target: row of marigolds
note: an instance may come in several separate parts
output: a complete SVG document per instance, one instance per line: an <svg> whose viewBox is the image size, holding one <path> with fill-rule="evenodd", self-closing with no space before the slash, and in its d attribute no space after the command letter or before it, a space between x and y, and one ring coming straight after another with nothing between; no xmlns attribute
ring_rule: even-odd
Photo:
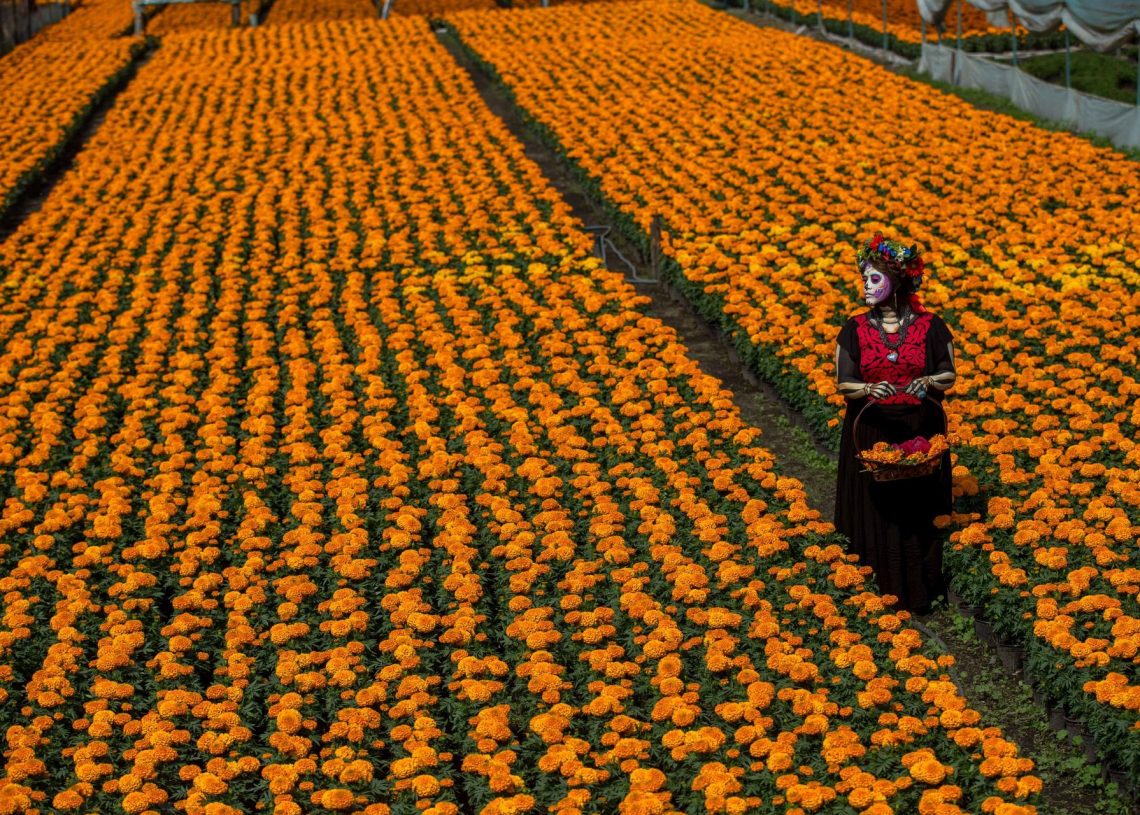
<svg viewBox="0 0 1140 815"><path fill-rule="evenodd" d="M119 88L148 49L142 38L130 36L133 26L132 6L128 0L81 0L64 20L48 27L0 59L0 108L6 112L0 123L0 217L29 189L40 183L54 160L65 150L99 105ZM229 3L158 6L146 8L147 33L159 36L175 32L226 28L232 25ZM373 0L280 0L272 5L272 24L339 19L364 19L379 15ZM494 0L401 0L392 6L395 14L439 14L459 8L495 8ZM270 5L268 0L242 0L238 14L243 25L256 13L264 17Z"/></svg>
<svg viewBox="0 0 1140 815"><path fill-rule="evenodd" d="M882 35L885 17L887 35L894 40L896 48L900 42L914 47L921 43L923 26L917 3L904 0L823 0L750 0L749 5L754 10L766 11L776 16L788 16L789 11L793 11L798 19L818 19L821 14L829 24L842 23L838 30L845 32L846 23L859 28L863 38L874 40L874 35ZM962 36L967 39L1000 33L987 19L985 13L968 3L962 2ZM943 23L944 36L957 37L957 8L953 8ZM940 35L933 26L927 26L928 40L937 41Z"/></svg>
<svg viewBox="0 0 1140 815"><path fill-rule="evenodd" d="M101 4L93 2L0 58L0 108L5 112L0 121L0 217L5 213L25 189L36 183L97 104L121 82L145 47L141 39L113 36L98 25L111 19L119 31L130 23L129 3Z"/></svg>
<svg viewBox="0 0 1140 815"><path fill-rule="evenodd" d="M771 380L833 444L843 400L835 393L833 356L838 328L860 308L860 280L853 261L856 242L878 230L922 245L930 272L923 299L953 327L959 375L949 405L951 430L963 440L956 463L957 515L951 521L949 561L957 591L992 620L1003 638L1027 644L1031 674L1051 700L1088 719L1114 760L1140 773L1140 605L1140 561L1135 544L1140 528L1140 384L1137 380L1140 316L1139 252L1118 237L1140 233L1140 214L1131 203L1140 187L1140 167L1109 150L980 110L830 46L747 25L691 2L649 2L505 15L470 13L449 16L464 39L582 171L634 236L644 235L654 215L663 215L671 275L707 318L726 328L749 363Z"/></svg>
<svg viewBox="0 0 1140 815"><path fill-rule="evenodd" d="M886 47L909 58L919 58L924 34L927 42L939 42L972 51L1009 51L1013 45L1012 32L1007 19L1001 27L993 25L983 11L965 0L954 4L948 9L940 26L924 25L917 2L913 0L749 0L745 5L753 10L814 27L823 26L826 30L845 36L851 35L864 42L879 47L884 43L883 35L886 31ZM1019 24L1017 30L1018 47L1029 49L1060 46L1056 33L1031 33Z"/></svg>
<svg viewBox="0 0 1140 815"><path fill-rule="evenodd" d="M929 646L871 590L793 479L782 477L717 382L701 374L670 330L636 310L640 300L618 276L598 267L580 226L423 23L366 21L166 36L50 197L0 249L5 276L3 478L0 716L7 739L0 811L366 813L670 812L1030 813L1039 782L1011 743L967 706Z"/></svg>
<svg viewBox="0 0 1140 815"><path fill-rule="evenodd" d="M251 13L257 13L261 24L275 25L335 21L352 21L376 18L385 4L368 0L268 0L242 0L241 19L247 21ZM230 25L231 10L228 5L193 4L166 6L148 27L148 33L159 35L173 32L200 29L221 29ZM392 16L418 15L440 16L449 12L465 9L495 9L500 7L496 0L392 0L387 10ZM528 5L539 5L539 0L535 0Z"/></svg>

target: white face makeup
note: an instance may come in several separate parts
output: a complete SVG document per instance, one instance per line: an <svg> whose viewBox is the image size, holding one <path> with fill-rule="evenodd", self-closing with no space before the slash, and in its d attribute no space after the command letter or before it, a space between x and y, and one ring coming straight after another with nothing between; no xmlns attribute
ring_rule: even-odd
<svg viewBox="0 0 1140 815"><path fill-rule="evenodd" d="M891 295L892 285L889 277L869 264L866 264L862 271L864 286L865 302L872 307L885 301Z"/></svg>

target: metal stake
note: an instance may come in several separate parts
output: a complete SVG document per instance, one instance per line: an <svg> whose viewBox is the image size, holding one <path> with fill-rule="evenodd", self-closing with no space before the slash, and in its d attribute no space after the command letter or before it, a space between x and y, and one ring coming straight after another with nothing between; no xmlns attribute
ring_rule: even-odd
<svg viewBox="0 0 1140 815"><path fill-rule="evenodd" d="M821 31L824 29L823 18L822 4L822 0L818 0L817 9L817 20L818 26Z"/></svg>
<svg viewBox="0 0 1140 815"><path fill-rule="evenodd" d="M853 22L853 0L848 0L847 7L848 39L854 39Z"/></svg>
<svg viewBox="0 0 1140 815"><path fill-rule="evenodd" d="M955 61L955 69L952 84L956 85L959 84L958 79L960 75L960 67L962 60L962 6L963 0L958 0L957 9L957 24L956 41L957 57Z"/></svg>
<svg viewBox="0 0 1140 815"><path fill-rule="evenodd" d="M1019 65L1017 45L1017 31L1016 33L1017 20L1016 15L1010 10L1012 51L1012 63L1015 68Z"/></svg>
<svg viewBox="0 0 1140 815"><path fill-rule="evenodd" d="M885 52L888 48L888 0L883 0L882 6L883 12L883 43L882 47Z"/></svg>
<svg viewBox="0 0 1140 815"><path fill-rule="evenodd" d="M663 220L661 214L655 214L651 220L650 231L650 242L651 272L654 279L660 279L661 239Z"/></svg>
<svg viewBox="0 0 1140 815"><path fill-rule="evenodd" d="M1069 30L1066 28L1064 32L1065 40L1065 76L1066 88L1071 90L1071 59L1070 36Z"/></svg>

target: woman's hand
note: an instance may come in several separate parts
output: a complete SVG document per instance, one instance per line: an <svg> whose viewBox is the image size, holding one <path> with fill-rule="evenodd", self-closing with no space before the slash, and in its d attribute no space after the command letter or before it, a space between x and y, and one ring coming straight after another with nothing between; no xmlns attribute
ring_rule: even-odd
<svg viewBox="0 0 1140 815"><path fill-rule="evenodd" d="M853 381L839 382L838 390L840 394L849 399L871 398L878 399L884 399L897 393L895 386L889 382L868 383Z"/></svg>
<svg viewBox="0 0 1140 815"><path fill-rule="evenodd" d="M930 378L925 376L916 378L909 383L905 389L905 393L921 399L925 398L926 394L930 387L931 383Z"/></svg>
<svg viewBox="0 0 1140 815"><path fill-rule="evenodd" d="M876 383L868 383L866 386L868 396L875 399L883 399L896 394L897 390L893 384L887 381L883 381Z"/></svg>

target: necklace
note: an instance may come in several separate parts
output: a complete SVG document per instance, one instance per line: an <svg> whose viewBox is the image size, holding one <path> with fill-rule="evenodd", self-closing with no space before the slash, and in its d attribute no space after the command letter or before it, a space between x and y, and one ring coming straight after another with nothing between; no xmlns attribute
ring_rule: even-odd
<svg viewBox="0 0 1140 815"><path fill-rule="evenodd" d="M895 335L898 338L893 342L889 339L890 335L884 329L881 317L876 315L871 321L876 328L884 344L888 349L887 359L892 363L897 362L899 356L898 349L905 341L907 330L909 323L910 313L908 309L899 320L899 328Z"/></svg>

